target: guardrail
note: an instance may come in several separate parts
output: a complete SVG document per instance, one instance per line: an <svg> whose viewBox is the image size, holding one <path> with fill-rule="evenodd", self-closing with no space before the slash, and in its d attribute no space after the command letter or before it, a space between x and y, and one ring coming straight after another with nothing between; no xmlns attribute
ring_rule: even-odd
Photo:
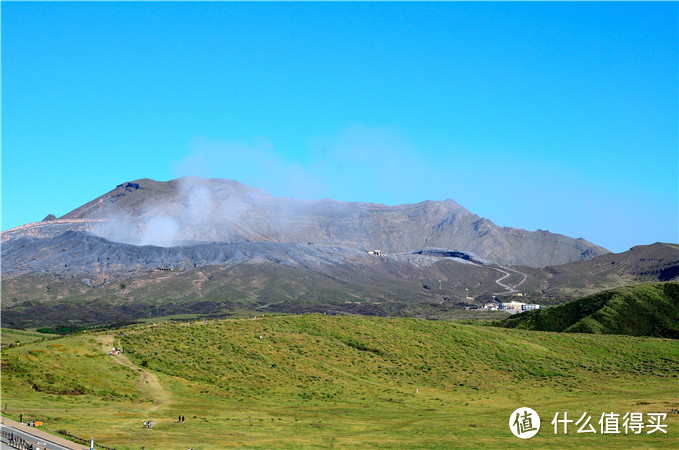
<svg viewBox="0 0 679 450"><path fill-rule="evenodd" d="M12 448L22 450L39 450L45 448L36 445L21 438L15 435L14 433L2 430L2 439L3 443L4 443Z"/></svg>
<svg viewBox="0 0 679 450"><path fill-rule="evenodd" d="M45 448L19 437L12 432L2 430L1 432L2 442L9 447L20 450L41 450ZM66 436L79 443L89 448L91 441L86 439L81 438L71 434L64 430L54 431L44 427L44 430L58 436ZM95 444L95 449L112 450L117 450L114 448L99 444Z"/></svg>

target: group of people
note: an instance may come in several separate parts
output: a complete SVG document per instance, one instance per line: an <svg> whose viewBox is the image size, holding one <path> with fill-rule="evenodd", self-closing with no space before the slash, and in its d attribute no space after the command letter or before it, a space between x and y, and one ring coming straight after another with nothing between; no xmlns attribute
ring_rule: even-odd
<svg viewBox="0 0 679 450"><path fill-rule="evenodd" d="M116 356L121 353L125 354L124 353L124 351L120 348L113 347L113 349L109 352L109 356Z"/></svg>
<svg viewBox="0 0 679 450"><path fill-rule="evenodd" d="M152 421L143 421L143 428L152 428ZM183 416L178 416L178 422L182 423L185 421L185 417Z"/></svg>

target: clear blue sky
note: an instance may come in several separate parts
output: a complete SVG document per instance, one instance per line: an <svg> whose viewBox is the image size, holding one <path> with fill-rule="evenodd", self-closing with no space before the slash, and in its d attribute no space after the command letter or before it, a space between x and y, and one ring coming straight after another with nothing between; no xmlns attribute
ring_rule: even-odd
<svg viewBox="0 0 679 450"><path fill-rule="evenodd" d="M187 174L236 179L276 195L393 204L452 198L471 211L502 226L541 229L584 238L615 251L657 241L678 242L678 50L677 3L177 3L2 2L2 230L41 219L50 212L60 216L122 183L139 178L166 180Z"/></svg>

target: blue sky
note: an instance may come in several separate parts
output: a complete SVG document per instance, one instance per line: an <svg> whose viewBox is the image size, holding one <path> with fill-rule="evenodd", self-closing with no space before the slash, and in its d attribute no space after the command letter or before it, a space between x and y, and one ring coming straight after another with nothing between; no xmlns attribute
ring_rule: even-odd
<svg viewBox="0 0 679 450"><path fill-rule="evenodd" d="M623 251L634 245L678 241L678 3L272 3L2 2L2 230L41 219L51 212L60 216L122 183L139 178L166 180L189 174L234 179L282 196L396 204L451 198L471 211L502 226L547 230L589 240L613 251Z"/></svg>

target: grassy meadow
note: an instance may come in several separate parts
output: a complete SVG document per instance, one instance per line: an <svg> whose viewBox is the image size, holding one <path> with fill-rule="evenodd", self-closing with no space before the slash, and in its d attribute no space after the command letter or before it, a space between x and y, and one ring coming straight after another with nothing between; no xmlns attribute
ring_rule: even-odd
<svg viewBox="0 0 679 450"><path fill-rule="evenodd" d="M432 448L468 447L540 447L675 448L679 438L679 415L668 412L679 407L679 342L675 340L611 335L564 334L499 328L446 321L309 314L272 316L260 318L136 325L112 331L86 332L50 340L39 340L2 350L2 404L8 403L7 416L42 420L49 431L64 430L118 449L203 449L233 447L409 447ZM667 413L667 433L620 434L601 435L597 421L603 412ZM527 442L512 436L508 424L511 412L524 405L538 411L543 422L539 433ZM550 423L556 411L576 420L587 410L597 434L577 434L573 423L567 435L555 434ZM125 353L115 357L107 355L112 346L122 347ZM144 419L154 421L152 430L141 427Z"/></svg>
<svg viewBox="0 0 679 450"><path fill-rule="evenodd" d="M2 328L0 331L1 335L0 344L3 348L11 346L19 346L23 344L54 338L54 335L41 333L34 331L18 330L7 328Z"/></svg>

